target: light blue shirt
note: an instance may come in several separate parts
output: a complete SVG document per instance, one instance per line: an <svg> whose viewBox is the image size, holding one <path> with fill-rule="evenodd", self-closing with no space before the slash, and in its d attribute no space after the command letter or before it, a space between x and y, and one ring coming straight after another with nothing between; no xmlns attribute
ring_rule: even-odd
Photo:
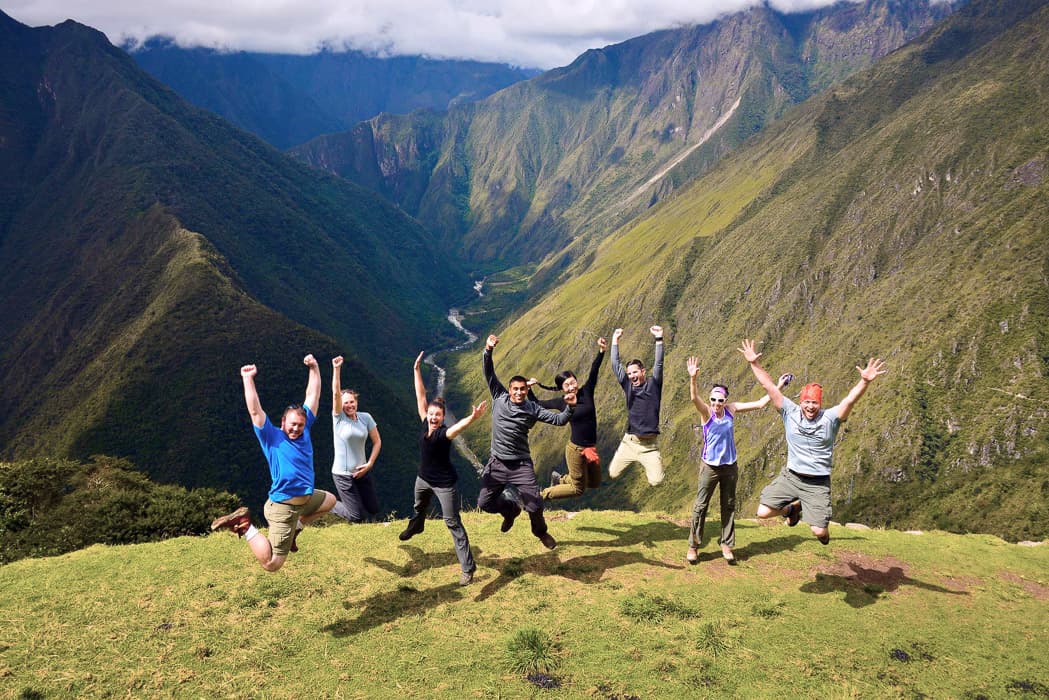
<svg viewBox="0 0 1049 700"><path fill-rule="evenodd" d="M350 419L344 412L333 413L334 451L334 459L332 469L333 474L351 475L356 467L367 462L367 457L365 451L367 438L371 430L376 428L376 423L369 413L357 411L357 420Z"/></svg>
<svg viewBox="0 0 1049 700"><path fill-rule="evenodd" d="M832 450L841 422L838 416L837 406L827 410L821 410L813 421L809 421L804 418L799 405L784 397L780 411L784 424L788 451L787 468L797 473L813 476L829 476L832 468Z"/></svg>
<svg viewBox="0 0 1049 700"><path fill-rule="evenodd" d="M726 466L737 462L736 450L734 439L734 416L726 409L723 416L719 419L713 410L709 419L703 426L704 444L702 459L706 464L713 466Z"/></svg>

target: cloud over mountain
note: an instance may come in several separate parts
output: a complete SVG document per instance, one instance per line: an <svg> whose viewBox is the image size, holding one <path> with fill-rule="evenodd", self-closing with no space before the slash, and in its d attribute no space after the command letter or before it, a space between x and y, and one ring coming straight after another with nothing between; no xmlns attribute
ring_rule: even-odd
<svg viewBox="0 0 1049 700"><path fill-rule="evenodd" d="M321 49L356 49L383 55L420 55L502 62L520 66L546 68L568 64L583 51L618 42L652 31L685 24L710 22L720 16L760 4L759 0L715 0L699 3L688 0L606 0L568 3L561 0L408 0L311 0L294 4L277 0L235 0L217 5L196 0L158 0L149 4L116 0L11 0L5 12L30 25L54 24L69 18L102 30L114 43L139 42L156 35L171 36L179 45L283 53L313 53ZM780 12L808 11L834 3L830 0L770 0L769 5Z"/></svg>

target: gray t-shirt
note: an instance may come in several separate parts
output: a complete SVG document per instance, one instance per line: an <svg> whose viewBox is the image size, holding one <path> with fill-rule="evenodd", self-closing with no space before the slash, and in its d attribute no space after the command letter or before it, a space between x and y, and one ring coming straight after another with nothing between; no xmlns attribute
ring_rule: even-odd
<svg viewBox="0 0 1049 700"><path fill-rule="evenodd" d="M831 472L833 447L841 422L838 416L838 406L825 410L821 410L813 421L809 421L804 418L799 405L784 397L780 411L784 424L788 451L787 468L800 474L815 476L829 476Z"/></svg>
<svg viewBox="0 0 1049 700"><path fill-rule="evenodd" d="M333 474L351 475L356 467L367 462L367 456L365 451L367 438L371 430L376 428L376 423L369 413L357 411L357 420L352 420L343 412L333 413L334 451L334 459L332 469Z"/></svg>
<svg viewBox="0 0 1049 700"><path fill-rule="evenodd" d="M490 450L491 455L501 460L518 460L531 458L528 441L528 433L537 421L559 426L567 425L575 408L568 406L560 413L544 408L532 399L527 399L520 404L513 404L506 388L501 384L495 374L491 353L487 348L483 353L483 370L492 398L491 404L492 430Z"/></svg>

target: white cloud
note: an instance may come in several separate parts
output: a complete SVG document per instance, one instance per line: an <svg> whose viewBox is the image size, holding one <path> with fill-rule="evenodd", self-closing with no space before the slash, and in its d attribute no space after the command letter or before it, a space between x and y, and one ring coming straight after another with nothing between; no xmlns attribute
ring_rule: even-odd
<svg viewBox="0 0 1049 700"><path fill-rule="evenodd" d="M392 55L409 54L503 62L524 66L546 68L567 64L586 49L604 46L662 28L713 21L716 17L758 4L760 0L224 0L150 0L7 0L4 11L19 21L33 26L52 25L69 18L103 31L112 42L138 41L160 34L173 37L180 45L282 53L312 53L323 47L336 49L351 48ZM804 11L831 4L832 0L770 0L769 5L784 12Z"/></svg>

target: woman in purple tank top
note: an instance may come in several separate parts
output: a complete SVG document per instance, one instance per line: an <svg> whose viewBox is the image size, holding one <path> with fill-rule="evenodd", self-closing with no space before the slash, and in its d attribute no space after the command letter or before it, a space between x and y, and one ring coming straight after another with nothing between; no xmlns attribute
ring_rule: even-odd
<svg viewBox="0 0 1049 700"><path fill-rule="evenodd" d="M686 559L691 565L698 562L698 548L702 541L706 514L715 487L719 487L721 514L721 534L719 541L723 557L731 566L737 562L732 551L735 543L734 520L735 500L738 471L734 433L734 418L738 414L763 408L771 401L767 395L756 401L748 402L728 402L728 388L722 384L714 384L709 394L709 401L704 401L699 391L697 378L699 362L697 357L688 357L687 368L690 378L690 398L704 421L702 428L704 438L697 495L694 503ZM779 378L779 388L785 387L794 376L786 374Z"/></svg>

